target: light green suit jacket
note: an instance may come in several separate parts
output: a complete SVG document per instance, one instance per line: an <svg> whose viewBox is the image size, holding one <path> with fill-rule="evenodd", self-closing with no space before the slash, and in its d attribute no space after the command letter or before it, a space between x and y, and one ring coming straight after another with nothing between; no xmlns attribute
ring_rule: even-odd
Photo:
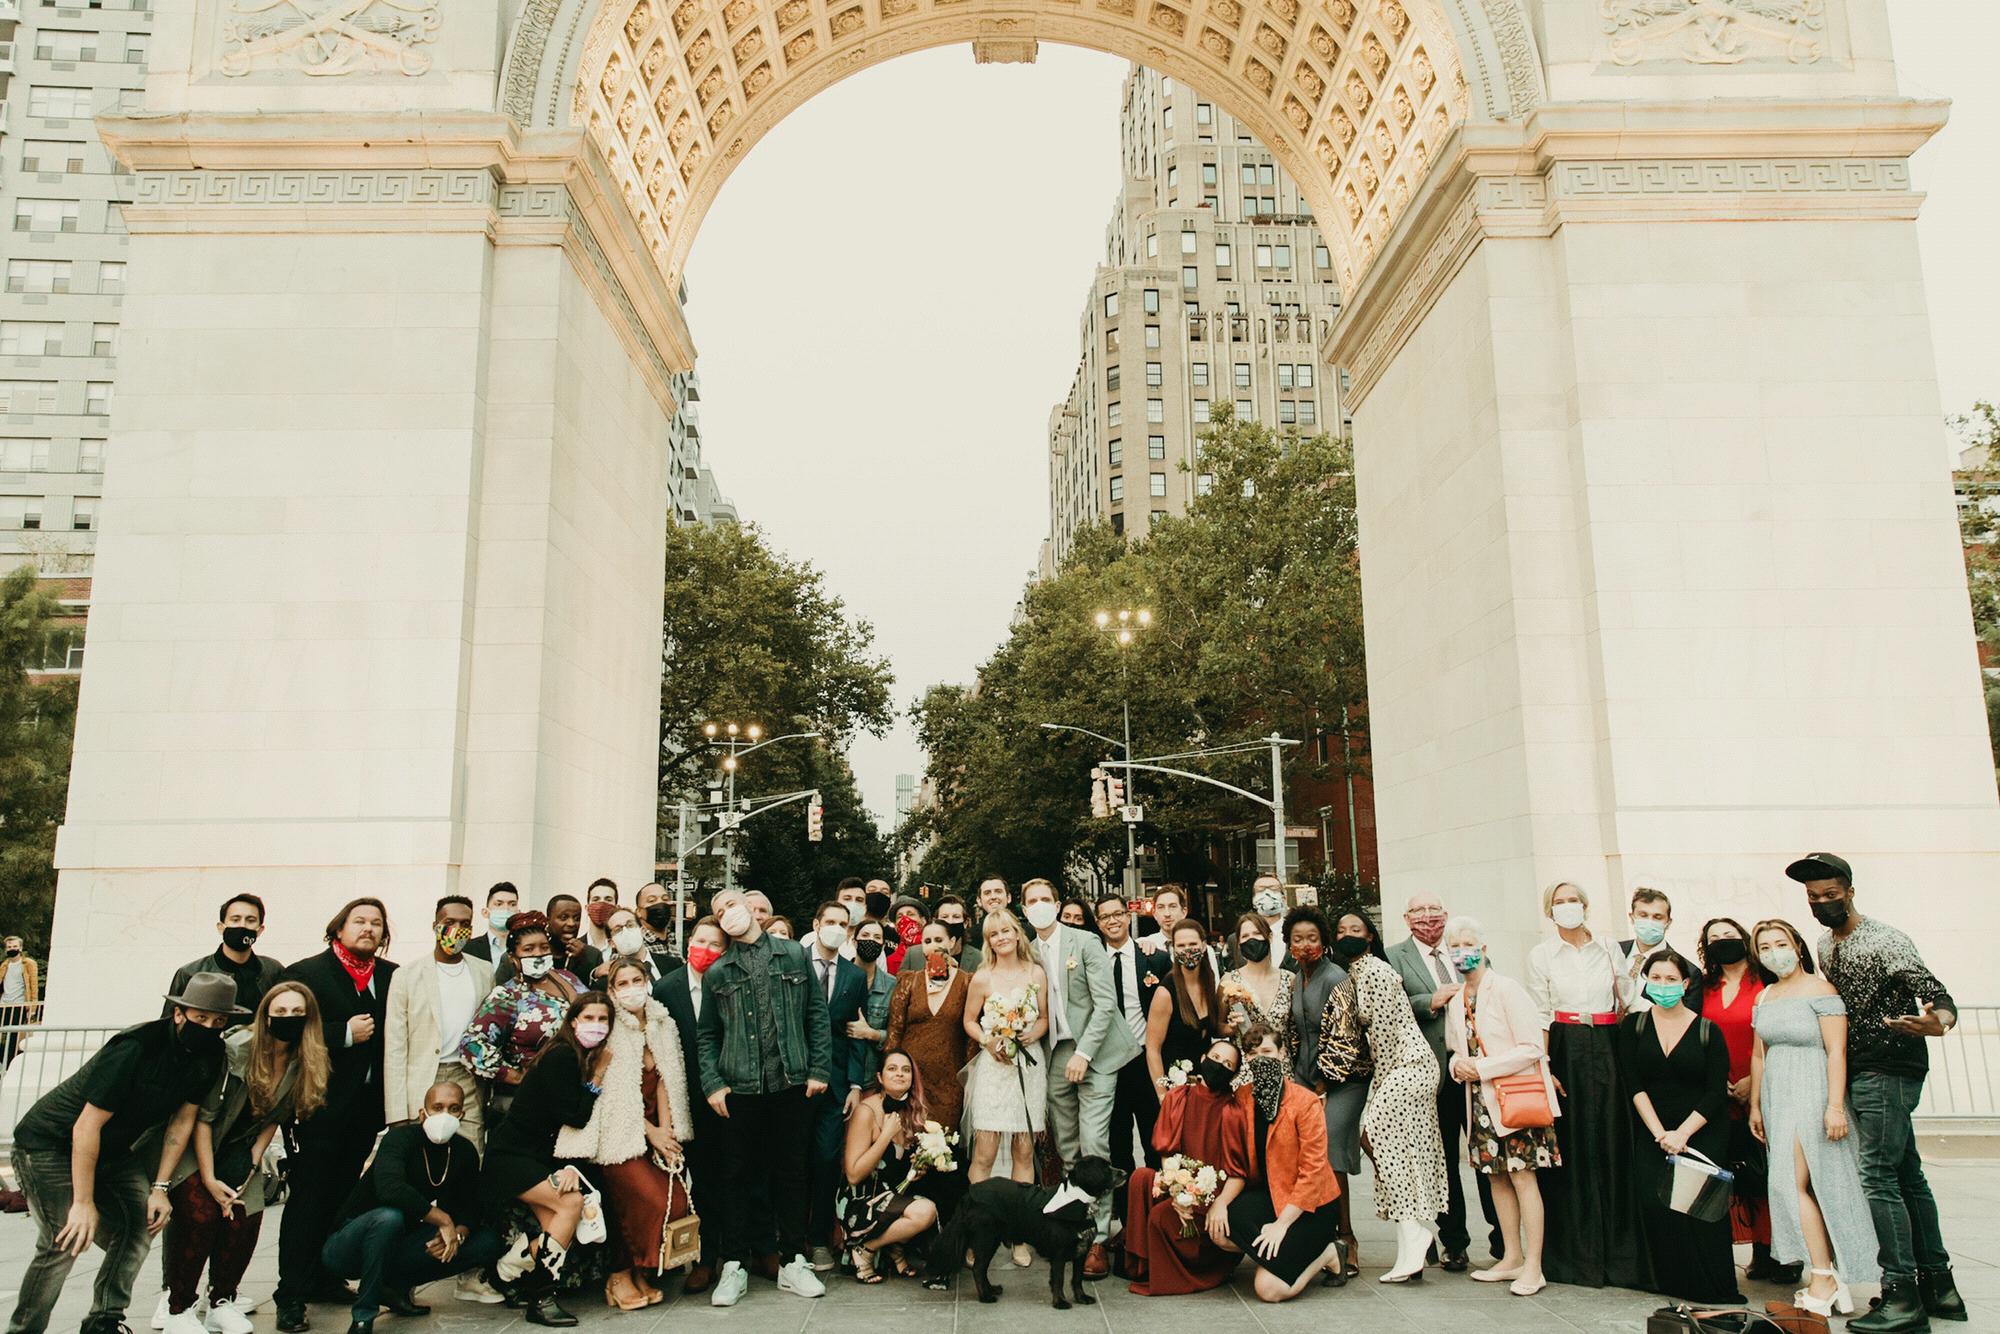
<svg viewBox="0 0 2000 1334"><path fill-rule="evenodd" d="M1093 1070L1116 1071L1140 1054L1140 1047L1117 1009L1109 957L1101 941L1087 931L1062 925L1051 943L1036 939L1034 955L1051 977L1051 989L1061 988L1068 1021L1068 1029L1078 1052L1087 1057ZM1062 975L1060 982L1054 977L1059 969ZM1049 1046L1054 1046L1052 1026Z"/></svg>

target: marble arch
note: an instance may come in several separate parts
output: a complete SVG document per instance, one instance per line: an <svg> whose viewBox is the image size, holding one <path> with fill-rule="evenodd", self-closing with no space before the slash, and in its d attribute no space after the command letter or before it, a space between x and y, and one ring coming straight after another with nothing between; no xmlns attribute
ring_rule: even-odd
<svg viewBox="0 0 2000 1334"><path fill-rule="evenodd" d="M527 127L584 126L610 163L655 264L675 282L701 218L733 166L760 137L814 94L849 74L906 52L965 41L1008 58L1030 58L1039 39L1084 46L1137 60L1207 90L1254 130L1303 188L1334 253L1337 271L1350 287L1382 247L1446 137L1465 118L1506 119L1528 112L1542 97L1541 64L1518 0L1045 0L973 4L954 0L527 0L517 22L500 80L499 108Z"/></svg>

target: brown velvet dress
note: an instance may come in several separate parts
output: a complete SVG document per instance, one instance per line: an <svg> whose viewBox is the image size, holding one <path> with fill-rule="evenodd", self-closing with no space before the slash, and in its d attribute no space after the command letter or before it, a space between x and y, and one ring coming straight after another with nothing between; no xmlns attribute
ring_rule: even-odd
<svg viewBox="0 0 2000 1334"><path fill-rule="evenodd" d="M610 1216L610 1264L615 1271L636 1267L658 1270L672 1179L653 1163L650 1152L618 1164L586 1166L585 1172L599 1176ZM649 1066L642 1077L642 1097L648 1123L658 1125L659 1072Z"/></svg>
<svg viewBox="0 0 2000 1334"><path fill-rule="evenodd" d="M936 1010L932 1010L923 969L907 968L898 975L891 1001L883 1051L904 1048L916 1064L929 1117L947 1129L958 1129L962 1114L963 1088L959 1076L968 1059L971 1041L964 1028L964 1007L970 980L965 972L956 968Z"/></svg>

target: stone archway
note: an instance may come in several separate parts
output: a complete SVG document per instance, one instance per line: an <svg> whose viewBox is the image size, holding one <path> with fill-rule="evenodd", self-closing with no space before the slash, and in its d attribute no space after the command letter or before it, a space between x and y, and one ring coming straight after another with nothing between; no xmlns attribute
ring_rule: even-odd
<svg viewBox="0 0 2000 1334"><path fill-rule="evenodd" d="M703 209L756 136L842 74L920 47L968 40L985 59L1025 58L1038 40L1079 43L1150 63L1203 89L1261 134L1304 188L1338 255L1346 302L1323 353L1352 377L1384 897L1423 887L1484 915L1515 967L1538 929L1533 890L1556 877L1589 883L1608 930L1632 884L1667 887L1688 914L1793 910L1778 868L1810 846L1849 854L1870 886L1923 886L1940 908L1975 905L2000 866L2000 827L1934 384L1907 162L1945 113L1897 91L1882 0L449 0L349 0L259 20L236 0L198 0L155 39L146 113L99 124L138 182L118 389L59 893L52 999L58 1019L121 1022L155 989L131 960L207 948L206 908L239 888L273 897L273 953L305 954L327 909L357 892L386 896L399 923L426 919L436 896L512 878L530 897L650 872L669 380L692 356L675 282ZM1923 940L1942 973L1973 966L1970 937Z"/></svg>

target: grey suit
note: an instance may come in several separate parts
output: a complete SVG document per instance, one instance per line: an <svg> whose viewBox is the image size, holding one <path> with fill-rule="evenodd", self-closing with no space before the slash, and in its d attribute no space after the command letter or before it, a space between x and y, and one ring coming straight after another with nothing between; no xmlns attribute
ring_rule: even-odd
<svg viewBox="0 0 2000 1334"><path fill-rule="evenodd" d="M1387 957L1399 974L1420 1029L1439 1060L1441 1076L1438 1105L1439 1126L1446 1156L1448 1193L1446 1210L1437 1219L1440 1243L1445 1252L1465 1252L1469 1241L1459 1148L1464 1129L1464 1097L1461 1086L1449 1078L1449 1054L1444 1047L1447 1007L1432 1010L1433 995L1442 985L1425 949L1411 936L1388 948ZM1497 1223L1487 1177L1475 1173L1482 1211L1490 1226L1495 1256L1499 1255ZM1446 975L1455 980L1458 975L1454 969Z"/></svg>
<svg viewBox="0 0 2000 1334"><path fill-rule="evenodd" d="M1066 1170L1081 1156L1109 1156L1111 1123L1119 1070L1139 1055L1139 1045L1117 1007L1108 954L1097 937L1080 929L1058 926L1052 939L1035 941L1035 954L1050 979L1051 992L1060 992L1069 1037L1058 1040L1053 1017L1046 1045L1049 1128ZM1108 1240L1111 1220L1111 1198L1108 1194L1096 1204L1097 1241ZM1072 1083L1065 1075L1066 1064L1078 1053L1090 1063L1082 1080Z"/></svg>

